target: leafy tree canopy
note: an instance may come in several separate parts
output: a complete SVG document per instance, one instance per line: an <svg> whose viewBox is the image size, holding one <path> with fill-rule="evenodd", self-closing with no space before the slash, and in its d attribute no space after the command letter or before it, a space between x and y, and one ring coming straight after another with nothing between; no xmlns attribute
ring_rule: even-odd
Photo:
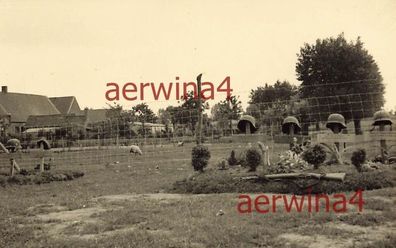
<svg viewBox="0 0 396 248"><path fill-rule="evenodd" d="M311 108L310 112L315 114L314 119L325 121L330 113L341 113L348 120L372 116L374 112L382 107L384 103L384 87L379 69L374 59L363 46L363 43L359 36L355 42L347 42L343 33L334 38L318 39L315 44L305 44L300 50L296 67L297 79L302 82L299 89L302 98L312 98L308 101Z"/></svg>
<svg viewBox="0 0 396 248"><path fill-rule="evenodd" d="M213 120L218 122L220 127L224 129L224 128L228 127L228 128L232 129L232 124L231 120L237 120L240 118L241 114L243 111L242 107L241 102L237 96L231 96L226 99L214 105L211 110Z"/></svg>
<svg viewBox="0 0 396 248"><path fill-rule="evenodd" d="M250 99L249 103L254 104L260 106L260 109L267 109L271 108L274 104L287 101L291 99L297 92L297 87L291 84L287 81L280 82L278 79L274 85L269 85L266 83L264 87L261 86L254 90L251 90L250 95Z"/></svg>
<svg viewBox="0 0 396 248"><path fill-rule="evenodd" d="M241 114L243 111L242 107L241 102L237 96L232 96L227 99L221 101L213 106L211 110L213 120L219 121L220 120L230 120L235 119L233 120L239 119Z"/></svg>
<svg viewBox="0 0 396 248"><path fill-rule="evenodd" d="M260 123L268 125L272 125L274 122L277 123L281 122L284 116L287 115L288 107L290 103L293 99L297 98L298 88L287 81L282 81L282 82L278 80L274 85L269 85L267 84L263 87L259 87L256 89L251 91L250 96L249 106L246 112L256 118Z"/></svg>
<svg viewBox="0 0 396 248"><path fill-rule="evenodd" d="M132 107L132 114L135 118L136 120L141 122L144 123L148 122L152 123L156 123L157 119L158 119L154 112L150 109L147 103L141 103Z"/></svg>

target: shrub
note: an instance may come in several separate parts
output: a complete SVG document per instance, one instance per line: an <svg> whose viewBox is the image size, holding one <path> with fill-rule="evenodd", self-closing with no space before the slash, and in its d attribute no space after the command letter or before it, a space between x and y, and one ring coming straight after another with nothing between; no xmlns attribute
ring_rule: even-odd
<svg viewBox="0 0 396 248"><path fill-rule="evenodd" d="M195 171L200 171L202 172L203 170L207 165L211 155L209 149L205 146L199 145L192 148L192 166L193 166Z"/></svg>
<svg viewBox="0 0 396 248"><path fill-rule="evenodd" d="M72 171L73 178L78 178L84 176L84 172L80 171Z"/></svg>
<svg viewBox="0 0 396 248"><path fill-rule="evenodd" d="M7 182L8 184L12 184L23 185L28 184L30 180L26 177L22 175L17 174L11 177L8 177Z"/></svg>
<svg viewBox="0 0 396 248"><path fill-rule="evenodd" d="M362 172L362 165L365 161L366 159L366 151L363 149L359 149L355 151L354 151L352 155L351 160L352 164L354 165L358 172Z"/></svg>
<svg viewBox="0 0 396 248"><path fill-rule="evenodd" d="M326 157L326 153L323 147L319 145L314 145L316 146L311 147L302 154L302 158L307 162L310 164L314 165L314 168L317 169L321 163L322 164L325 161Z"/></svg>
<svg viewBox="0 0 396 248"><path fill-rule="evenodd" d="M38 173L33 170L23 170L23 174L17 174L13 176L6 176L0 175L0 186L15 185L39 184L49 183L53 181L61 181L72 180L76 178L84 176L84 173L80 171L71 171L67 170L63 171L54 171L56 172L47 171L40 173Z"/></svg>
<svg viewBox="0 0 396 248"><path fill-rule="evenodd" d="M240 166L245 167L247 166L246 159L246 151L244 148L244 150L237 152L236 153L237 164L242 165Z"/></svg>
<svg viewBox="0 0 396 248"><path fill-rule="evenodd" d="M236 159L235 152L236 151L232 150L229 158L228 159L228 164L231 166L237 165L238 164L238 160Z"/></svg>
<svg viewBox="0 0 396 248"><path fill-rule="evenodd" d="M22 175L26 176L29 175L29 171L25 169L21 169L19 173Z"/></svg>
<svg viewBox="0 0 396 248"><path fill-rule="evenodd" d="M246 163L249 168L250 171L255 171L259 164L261 164L262 160L262 158L261 153L257 150L253 148L249 148L246 152Z"/></svg>

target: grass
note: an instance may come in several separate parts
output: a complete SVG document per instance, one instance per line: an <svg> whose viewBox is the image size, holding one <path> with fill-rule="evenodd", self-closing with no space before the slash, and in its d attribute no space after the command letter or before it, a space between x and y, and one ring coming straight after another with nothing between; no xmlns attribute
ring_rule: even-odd
<svg viewBox="0 0 396 248"><path fill-rule="evenodd" d="M173 187L174 182L195 177L191 164L191 146L187 145L179 148L167 147L156 150L146 148L142 157L130 156L119 151L104 150L99 152L87 152L85 157L78 153L55 154L54 162L57 170L81 170L85 176L71 181L53 182L49 184L0 187L0 247L285 247L286 242L291 247L307 247L307 243L282 238L281 234L292 234L315 240L324 237L345 242L351 239L356 240L356 247L364 247L367 238L380 247L388 247L394 237L386 234L375 233L369 237L360 236L350 231L337 228L338 223L361 225L366 228L386 226L390 222L394 224L396 217L392 210L393 202L385 201L383 209L379 203L378 197L394 199L396 192L394 188L390 188L365 192L368 209L379 211L374 214L367 212L358 216L353 211L342 216L324 212L314 213L286 213L280 212L269 214L239 214L236 209L238 198L238 193L199 195L189 195L168 199L155 199L148 197L141 197L134 200L128 199L112 201L101 199L101 195L142 194L165 192ZM231 177L240 176L243 170L218 171L214 169L217 160L227 157L233 148L238 151L240 143L208 145L212 153L208 170L214 170L219 190L213 192L224 192L223 187L227 187ZM93 209L93 214L70 220L53 218L43 222L32 217L67 210L79 210L81 209ZM28 155L24 154L21 163L24 168L28 168ZM56 227L63 227L56 236L49 233L56 231ZM245 192L261 192L253 188L245 188ZM327 167L322 169L337 171L340 167ZM207 182L212 178L203 172L202 177L208 176ZM352 172L353 168L341 168ZM221 209L225 215L217 215ZM100 207L106 211L95 211ZM383 242L376 239L384 237Z"/></svg>
<svg viewBox="0 0 396 248"><path fill-rule="evenodd" d="M369 248L373 247L380 248L392 248L395 246L396 240L396 235L394 234L390 235L388 235L382 240L378 240L366 245L362 246L362 248Z"/></svg>
<svg viewBox="0 0 396 248"><path fill-rule="evenodd" d="M368 226L374 226L386 222L386 218L382 215L380 215L372 213L368 213L364 215L359 214L355 214L340 216L339 220L343 222L351 225Z"/></svg>

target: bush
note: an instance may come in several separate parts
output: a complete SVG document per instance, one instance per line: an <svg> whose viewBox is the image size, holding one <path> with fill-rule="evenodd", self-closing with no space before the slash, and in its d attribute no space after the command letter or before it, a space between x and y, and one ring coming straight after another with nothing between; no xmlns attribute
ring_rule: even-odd
<svg viewBox="0 0 396 248"><path fill-rule="evenodd" d="M47 171L40 173L33 170L28 170L24 169L22 174L17 174L13 176L6 176L0 175L0 186L17 185L40 184L49 183L53 181L61 181L72 180L76 178L84 176L84 172L78 171L72 171L68 170L62 171Z"/></svg>
<svg viewBox="0 0 396 248"><path fill-rule="evenodd" d="M310 164L314 165L314 168L317 169L321 163L322 164L325 161L326 157L326 153L323 147L319 145L315 145L307 150L302 154L302 158L307 162Z"/></svg>
<svg viewBox="0 0 396 248"><path fill-rule="evenodd" d="M242 151L236 152L236 154L237 164L243 166L241 167L245 167L247 166L246 159L246 151L244 148Z"/></svg>
<svg viewBox="0 0 396 248"><path fill-rule="evenodd" d="M8 177L7 182L9 184L11 184L24 185L29 183L30 179L22 175L19 175L17 174L11 177Z"/></svg>
<svg viewBox="0 0 396 248"><path fill-rule="evenodd" d="M238 164L238 160L236 159L235 152L236 151L232 150L229 158L228 159L228 164L231 166L237 165Z"/></svg>
<svg viewBox="0 0 396 248"><path fill-rule="evenodd" d="M246 161L247 165L250 169L249 170L254 172L260 163L261 165L262 159L261 153L257 150L253 148L249 148L246 152Z"/></svg>
<svg viewBox="0 0 396 248"><path fill-rule="evenodd" d="M72 171L73 178L78 178L84 176L84 172L80 171Z"/></svg>
<svg viewBox="0 0 396 248"><path fill-rule="evenodd" d="M366 159L366 151L363 149L359 149L355 151L354 151L352 155L351 160L352 164L354 165L358 172L362 172L362 165L365 161Z"/></svg>
<svg viewBox="0 0 396 248"><path fill-rule="evenodd" d="M209 149L205 146L199 145L192 148L192 166L193 166L195 171L200 171L202 172L205 167L206 167L211 156L210 153Z"/></svg>

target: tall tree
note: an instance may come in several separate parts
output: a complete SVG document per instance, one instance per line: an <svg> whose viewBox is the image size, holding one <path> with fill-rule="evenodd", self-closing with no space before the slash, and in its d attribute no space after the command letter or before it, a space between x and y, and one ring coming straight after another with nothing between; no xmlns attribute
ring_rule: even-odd
<svg viewBox="0 0 396 248"><path fill-rule="evenodd" d="M109 133L110 137L114 137L114 131L118 136L125 137L131 137L132 133L131 128L130 130L130 125L133 121L133 116L131 112L132 111L123 110L123 108L120 104L114 103L113 105L107 104L109 108L106 112L106 117L108 121L107 121L109 125L108 128L101 128L104 130Z"/></svg>
<svg viewBox="0 0 396 248"><path fill-rule="evenodd" d="M266 83L264 87L259 87L255 90L251 90L250 95L250 102L248 103L254 104L258 104L265 108L271 108L273 104L276 104L280 102L284 102L290 100L292 96L297 93L297 87L291 84L287 81L279 81L278 79L274 85L269 85Z"/></svg>
<svg viewBox="0 0 396 248"><path fill-rule="evenodd" d="M328 115L335 112L343 114L347 121L354 120L355 128L355 133L360 133L360 119L364 117L372 116L374 112L382 107L384 103L384 87L379 69L374 59L363 46L363 43L358 36L356 42L347 42L343 34L339 34L336 38L318 39L315 44L305 44L300 50L296 67L297 79L302 82L300 89L301 97L307 99L311 107L310 116L318 121L322 121L326 120Z"/></svg>
<svg viewBox="0 0 396 248"><path fill-rule="evenodd" d="M187 124L189 125L191 130L195 133L195 127L197 123L198 119L199 112L198 109L199 104L198 103L198 98L194 96L194 93L195 92L191 91L186 94L187 95L182 97L182 103L177 112L176 115L177 118L179 123L183 124ZM209 108L209 104L203 99L202 100L203 102L201 106L202 110L202 112Z"/></svg>
<svg viewBox="0 0 396 248"><path fill-rule="evenodd" d="M156 123L157 119L157 117L153 111L151 110L147 104L148 103L142 103L132 107L132 115L134 116L135 120L139 121L142 123L143 135L147 134L146 133L145 128L145 123Z"/></svg>
<svg viewBox="0 0 396 248"><path fill-rule="evenodd" d="M170 126L172 126L174 131L175 129L175 125L177 122L176 114L178 110L178 107L170 106L166 107L168 108L163 109L159 109L158 114L158 122L165 125L165 131L168 135L169 138Z"/></svg>
<svg viewBox="0 0 396 248"><path fill-rule="evenodd" d="M280 82L279 80L273 85L269 85L266 83L264 87L259 87L255 90L251 90L250 95L249 108L247 109L247 113L252 112L252 114L255 118L259 118L259 122L268 126L274 125L279 125L287 110L291 99L297 94L298 90L296 86L292 85L287 81Z"/></svg>
<svg viewBox="0 0 396 248"><path fill-rule="evenodd" d="M168 109L169 107L173 107L171 106L167 107L166 109L162 109L162 108L158 110L158 119L159 123L166 125L167 124L172 122L171 113Z"/></svg>
<svg viewBox="0 0 396 248"><path fill-rule="evenodd" d="M213 106L211 111L213 120L217 121L222 129L226 129L226 127L228 127L231 134L232 132L232 120L236 120L240 118L240 116L243 111L242 107L241 102L237 96L231 96L226 99L222 101L221 101Z"/></svg>

